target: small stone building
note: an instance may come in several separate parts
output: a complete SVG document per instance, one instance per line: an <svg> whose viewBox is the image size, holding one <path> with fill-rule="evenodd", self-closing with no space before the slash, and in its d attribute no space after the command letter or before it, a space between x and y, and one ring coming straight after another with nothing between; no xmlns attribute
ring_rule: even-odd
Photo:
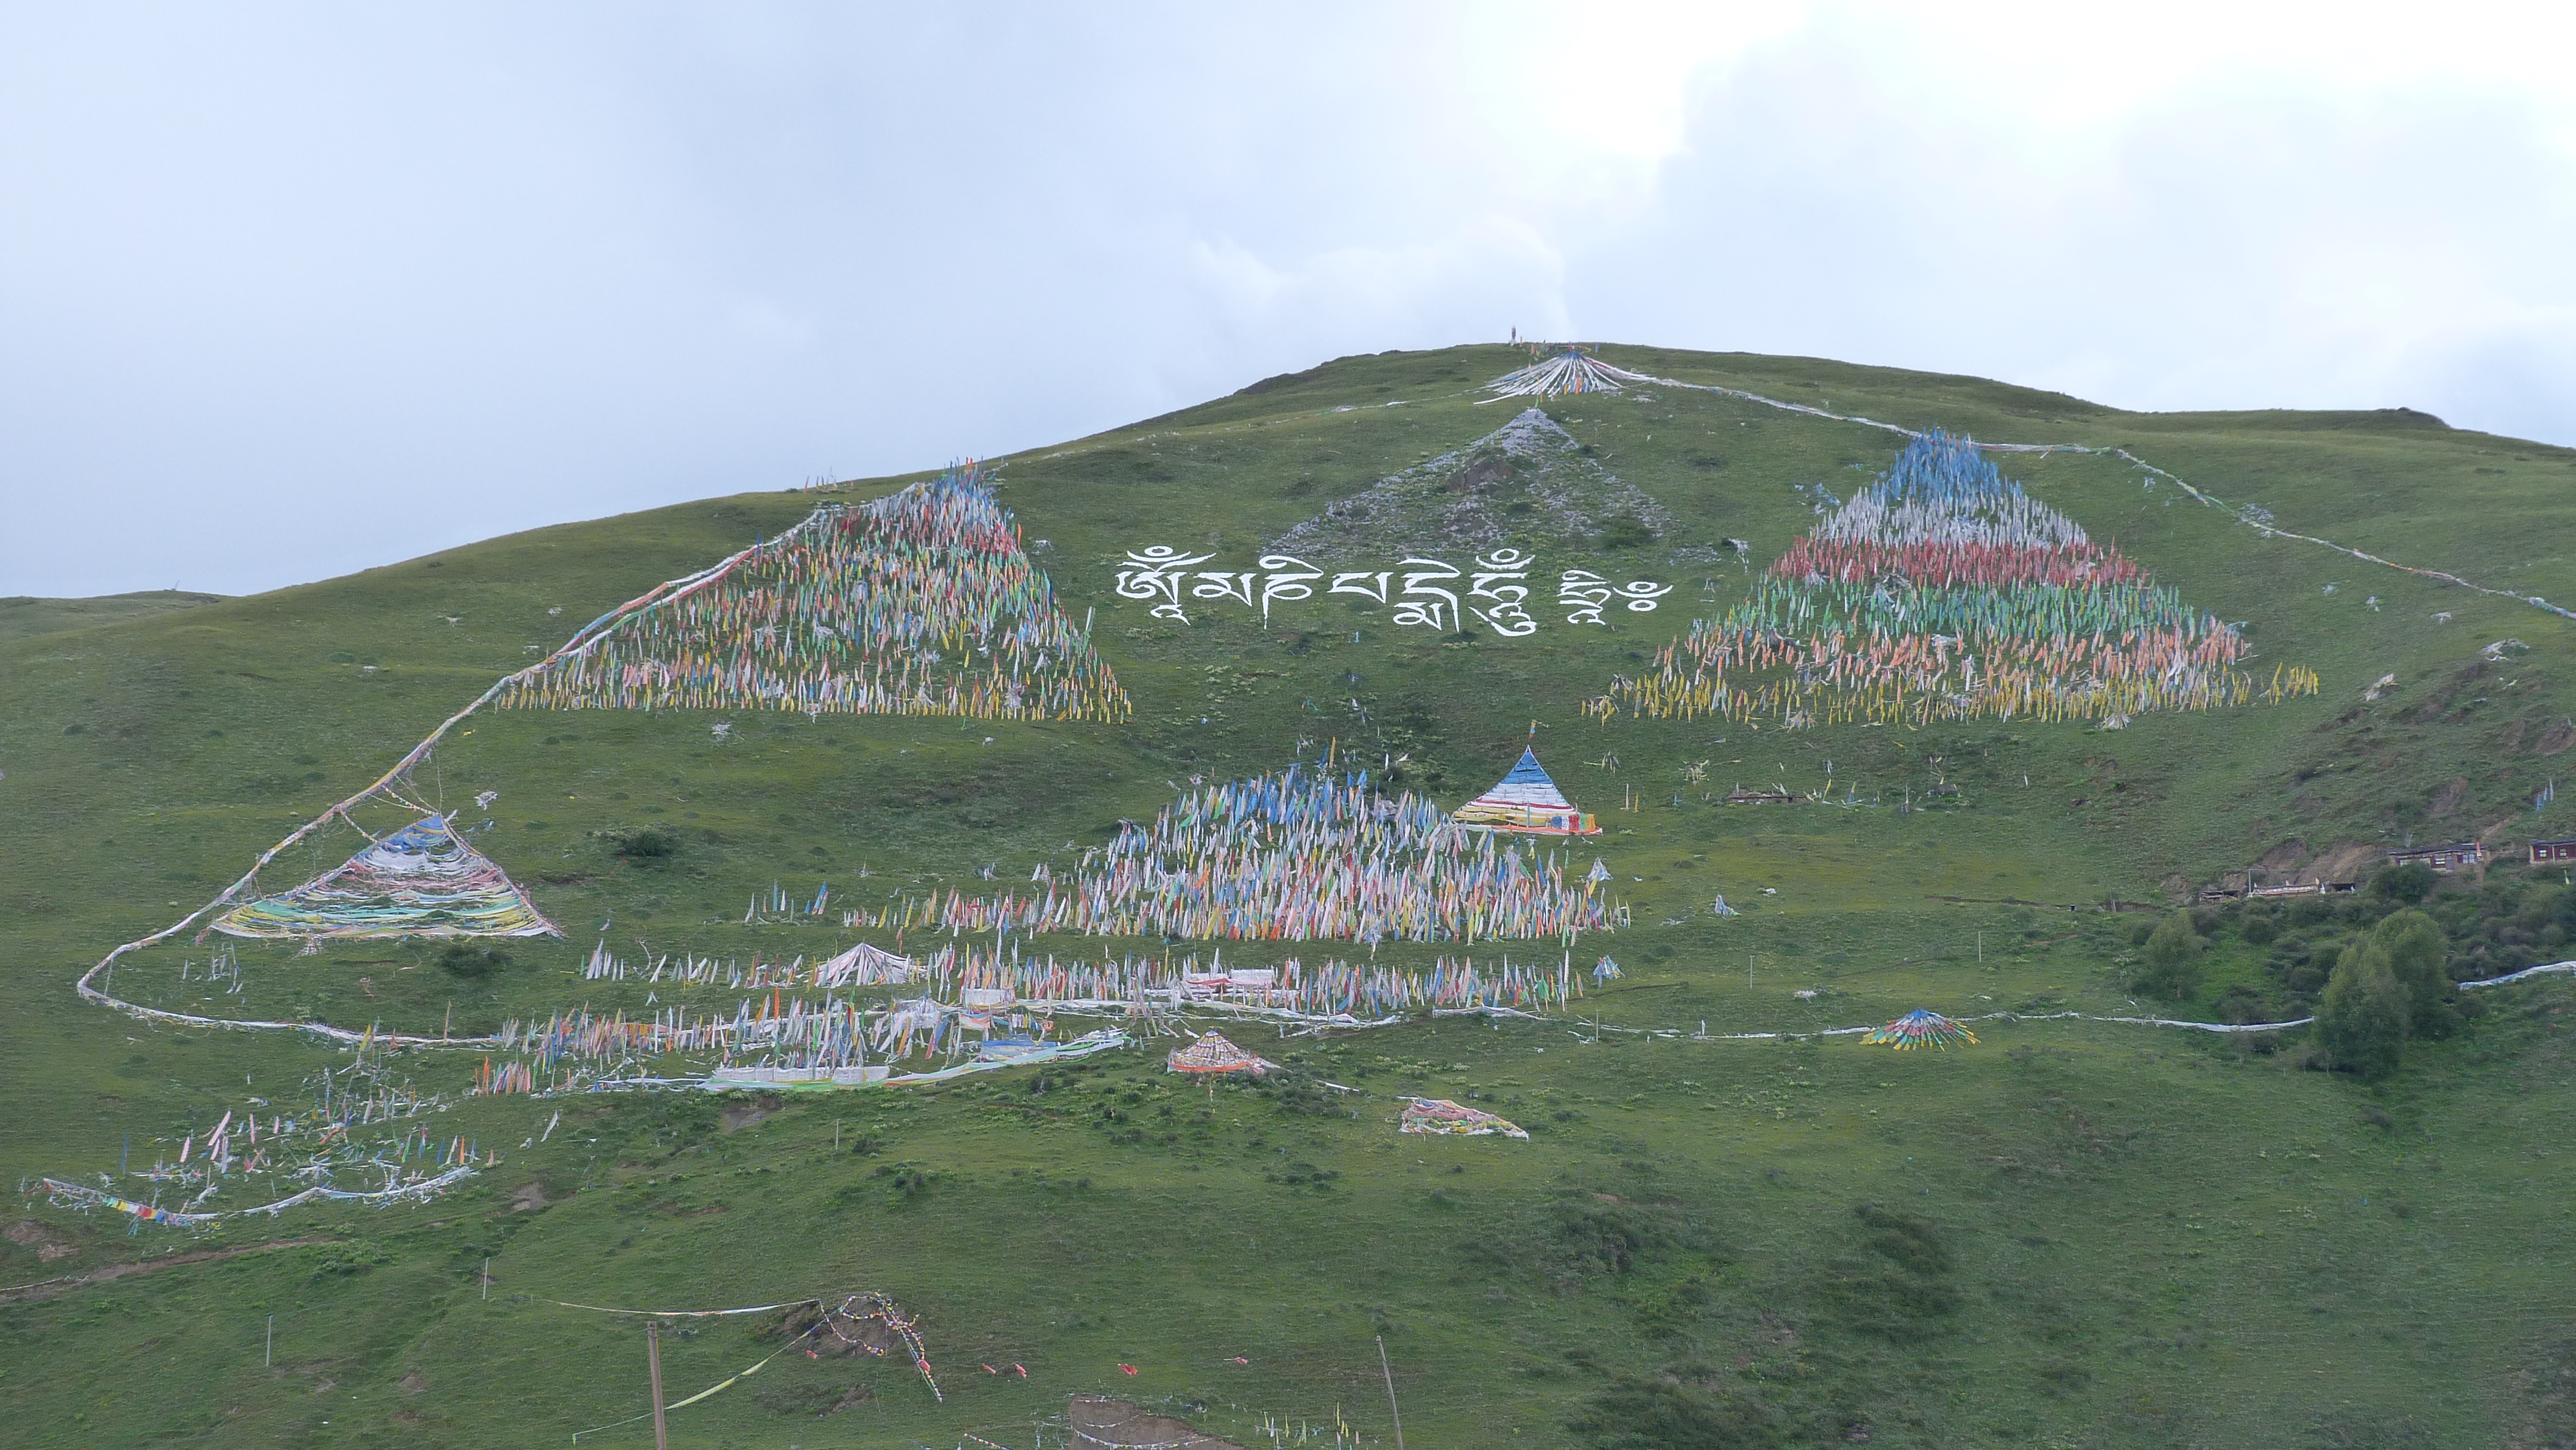
<svg viewBox="0 0 2576 1450"><path fill-rule="evenodd" d="M2486 861L2485 849L2477 842L2469 841L2445 845L2389 851L2388 859L2391 866L2420 863L2437 872L2448 873L2475 869Z"/></svg>

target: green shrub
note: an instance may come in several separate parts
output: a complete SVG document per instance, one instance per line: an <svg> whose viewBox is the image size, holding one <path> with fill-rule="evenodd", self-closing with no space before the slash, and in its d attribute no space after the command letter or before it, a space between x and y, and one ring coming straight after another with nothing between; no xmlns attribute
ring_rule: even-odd
<svg viewBox="0 0 2576 1450"><path fill-rule="evenodd" d="M1955 1260L1937 1224L1919 1216L1862 1202L1852 1212L1866 1231L1858 1247L1865 1253L1836 1255L1826 1260L1816 1283L1816 1292L1836 1318L1858 1331L1898 1342L1924 1341L1942 1330L1942 1321L1957 1309L1961 1298L1951 1281Z"/></svg>
<svg viewBox="0 0 2576 1450"><path fill-rule="evenodd" d="M2410 904L2422 901L2435 887L2437 877L2430 867L2420 862L2411 862L2384 869L2371 879L2371 893L2384 899Z"/></svg>
<svg viewBox="0 0 2576 1450"><path fill-rule="evenodd" d="M2373 931L2371 941L2385 953L2391 972L2406 990L2410 1002L2409 1037L2430 1040L2446 1038L2459 1028L2459 1015L2447 1001L2454 991L2447 969L2448 947L2438 923L2422 912L2408 909L2387 917Z"/></svg>
<svg viewBox="0 0 2576 1450"><path fill-rule="evenodd" d="M1681 1362L1651 1376L1622 1376L1600 1390L1566 1423L1586 1444L1608 1450L1753 1450L1781 1444L1788 1427L1781 1412L1745 1394L1723 1392L1713 1367Z"/></svg>
<svg viewBox="0 0 2576 1450"><path fill-rule="evenodd" d="M356 1276L390 1260L390 1255L369 1240L353 1239L326 1246L315 1258L313 1278Z"/></svg>
<svg viewBox="0 0 2576 1450"><path fill-rule="evenodd" d="M507 951L493 946L478 946L462 941L451 941L443 947L437 960L441 968L459 977L478 980L506 969L513 959Z"/></svg>
<svg viewBox="0 0 2576 1450"><path fill-rule="evenodd" d="M2386 948L2366 938L2347 946L2337 962L2316 1015L2316 1039L2335 1067L2375 1079L2390 1075L2400 1066L2413 1012L2413 1000L2390 966Z"/></svg>
<svg viewBox="0 0 2576 1450"><path fill-rule="evenodd" d="M1632 515L1622 514L1606 520L1597 537L1599 547L1610 549L1639 547L1654 542L1657 537L1656 531L1642 520Z"/></svg>
<svg viewBox="0 0 2576 1450"><path fill-rule="evenodd" d="M2131 977L2131 989L2180 1001L2198 988L2201 978L2201 959L2205 946L2187 912L2176 911L2153 929L2145 943L2140 963Z"/></svg>
<svg viewBox="0 0 2576 1450"><path fill-rule="evenodd" d="M676 835L659 827L649 827L627 835L620 840L616 855L623 859L637 864L664 864L677 855L680 843Z"/></svg>

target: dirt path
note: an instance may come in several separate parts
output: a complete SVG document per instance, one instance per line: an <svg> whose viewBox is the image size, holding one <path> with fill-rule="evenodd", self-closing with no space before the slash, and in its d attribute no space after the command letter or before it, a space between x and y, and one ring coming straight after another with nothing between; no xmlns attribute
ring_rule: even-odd
<svg viewBox="0 0 2576 1450"><path fill-rule="evenodd" d="M82 1287L177 1266L227 1259L249 1254L339 1242L336 1238L303 1237L235 1248L189 1252L153 1259L114 1263L88 1273L0 1289L0 1304L26 1303L52 1298Z"/></svg>

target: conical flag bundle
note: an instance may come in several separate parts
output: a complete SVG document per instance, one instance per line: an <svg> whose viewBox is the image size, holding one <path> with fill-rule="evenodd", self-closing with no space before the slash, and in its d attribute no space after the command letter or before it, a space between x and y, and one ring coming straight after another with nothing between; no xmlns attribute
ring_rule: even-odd
<svg viewBox="0 0 2576 1450"><path fill-rule="evenodd" d="M286 892L250 901L215 918L211 929L235 936L255 938L438 938L561 935L526 895L498 866L460 841L443 816L429 815L378 840L337 868Z"/></svg>
<svg viewBox="0 0 2576 1450"><path fill-rule="evenodd" d="M1586 708L1595 715L1778 717L1793 725L2001 718L2098 719L2157 709L2202 709L2316 693L2314 671L2283 665L2263 684L2237 667L2248 649L2238 629L2189 606L2135 563L2007 480L1971 441L1935 432L1910 442L1888 474L1841 506L1775 562L1745 600L1715 620L1702 620L1654 657L1650 673L1623 678Z"/></svg>
<svg viewBox="0 0 2576 1450"><path fill-rule="evenodd" d="M1018 525L990 494L988 473L969 464L859 507L826 504L794 529L606 624L591 639L502 692L504 706L551 708L772 708L792 711L1115 721L1130 714L1129 698L1023 550Z"/></svg>

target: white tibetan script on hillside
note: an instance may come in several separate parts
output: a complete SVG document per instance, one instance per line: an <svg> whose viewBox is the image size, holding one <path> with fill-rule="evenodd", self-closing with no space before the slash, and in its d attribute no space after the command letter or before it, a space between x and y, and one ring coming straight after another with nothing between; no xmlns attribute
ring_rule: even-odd
<svg viewBox="0 0 2576 1450"><path fill-rule="evenodd" d="M1200 569L1215 553L1189 554L1164 544L1129 550L1118 570L1116 592L1122 598L1152 602L1151 615L1188 624L1188 610L1205 600L1211 609L1234 605L1258 610L1267 625L1275 605L1330 595L1354 595L1392 608L1391 623L1455 634L1473 618L1507 639L1535 634L1541 622L1530 612L1535 555L1506 547L1473 556L1470 570L1440 559L1409 555L1391 568L1325 571L1289 554L1264 554L1257 570ZM1606 625L1605 611L1618 604L1635 613L1652 612L1673 586L1646 580L1618 583L1588 569L1566 569L1557 577L1555 602L1568 624Z"/></svg>

